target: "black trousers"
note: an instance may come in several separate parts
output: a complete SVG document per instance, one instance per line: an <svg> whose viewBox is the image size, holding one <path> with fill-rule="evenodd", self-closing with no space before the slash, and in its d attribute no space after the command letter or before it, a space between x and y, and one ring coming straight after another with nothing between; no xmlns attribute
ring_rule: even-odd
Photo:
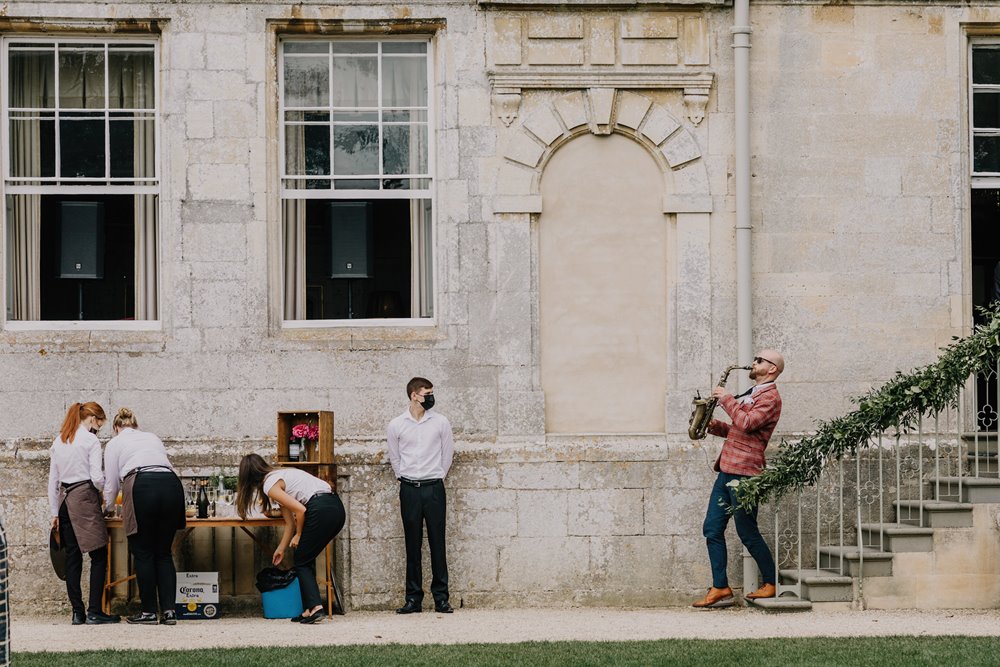
<svg viewBox="0 0 1000 667"><path fill-rule="evenodd" d="M332 493L313 496L306 505L303 530L294 554L293 565L299 581L303 610L310 610L322 603L316 577L316 559L343 528L346 520L345 508L338 495Z"/></svg>
<svg viewBox="0 0 1000 667"><path fill-rule="evenodd" d="M66 553L66 584L67 592L73 611L82 614L86 612L101 612L101 604L107 568L107 548L103 547L89 552L90 560L89 591L88 606L84 607L81 585L83 556L76 538L65 501L59 508L59 531Z"/></svg>
<svg viewBox="0 0 1000 667"><path fill-rule="evenodd" d="M184 492L180 481L174 473L165 472L138 472L134 483L132 497L138 530L136 534L128 537L129 546L133 555L142 611L152 613L174 609L176 597L176 571L172 555L172 545L176 532L178 512L183 516L184 506Z"/></svg>
<svg viewBox="0 0 1000 667"><path fill-rule="evenodd" d="M443 481L430 484L423 483L418 487L401 481L399 492L401 515L404 532L406 556L406 575L405 590L406 600L420 604L424 596L422 584L422 555L423 529L426 524L432 571L431 593L436 605L447 603L449 599L445 538L446 528L446 493Z"/></svg>

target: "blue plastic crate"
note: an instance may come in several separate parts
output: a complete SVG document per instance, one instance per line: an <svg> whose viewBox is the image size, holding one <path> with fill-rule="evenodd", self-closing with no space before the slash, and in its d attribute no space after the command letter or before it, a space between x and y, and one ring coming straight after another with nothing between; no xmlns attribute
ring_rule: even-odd
<svg viewBox="0 0 1000 667"><path fill-rule="evenodd" d="M292 618L300 614L303 610L299 582L297 578L284 588L261 593L262 598L263 612L264 617L270 619L282 619Z"/></svg>

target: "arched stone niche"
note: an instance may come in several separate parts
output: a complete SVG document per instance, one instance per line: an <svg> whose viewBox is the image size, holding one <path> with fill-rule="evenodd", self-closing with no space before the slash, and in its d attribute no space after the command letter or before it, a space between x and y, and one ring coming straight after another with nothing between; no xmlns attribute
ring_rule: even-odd
<svg viewBox="0 0 1000 667"><path fill-rule="evenodd" d="M667 110L649 98L631 91L602 87L573 91L531 112L522 122L511 126L502 149L492 209L505 224L528 227L532 220L544 220L540 184L546 164L561 146L583 134L605 135L613 133L625 135L643 146L660 166L664 223L674 225L673 254L668 257L673 277L668 294L667 387L664 403L667 434L686 433L687 418L694 389L706 390L712 380L711 335L710 227L713 204L705 162L696 136ZM537 274L531 280L537 291Z"/></svg>

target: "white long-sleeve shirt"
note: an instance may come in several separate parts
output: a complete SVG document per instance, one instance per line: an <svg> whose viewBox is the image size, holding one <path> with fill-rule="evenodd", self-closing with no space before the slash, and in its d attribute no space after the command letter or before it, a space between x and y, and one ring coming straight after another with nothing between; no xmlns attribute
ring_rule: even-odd
<svg viewBox="0 0 1000 667"><path fill-rule="evenodd" d="M447 418L434 411L426 411L418 422L407 409L404 413L392 420L387 427L387 447L390 463L397 478L403 477L414 480L437 479L445 478L451 466L454 452L454 446L452 428Z"/></svg>
<svg viewBox="0 0 1000 667"><path fill-rule="evenodd" d="M105 504L107 508L113 507L120 485L120 481L130 472L139 467L159 466L170 470L174 469L168 458L165 448L160 438L152 433L126 428L109 441L105 451L104 462L108 478L105 490Z"/></svg>
<svg viewBox="0 0 1000 667"><path fill-rule="evenodd" d="M101 445L99 439L85 427L81 425L76 432L71 443L65 443L57 436L50 448L50 468L48 484L48 493L51 517L56 517L59 513L59 485L90 480L99 491L103 488L105 479L101 463Z"/></svg>

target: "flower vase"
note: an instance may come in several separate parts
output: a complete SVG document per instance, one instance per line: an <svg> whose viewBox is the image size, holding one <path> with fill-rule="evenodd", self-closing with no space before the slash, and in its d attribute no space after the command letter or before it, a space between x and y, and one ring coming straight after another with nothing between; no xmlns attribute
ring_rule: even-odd
<svg viewBox="0 0 1000 667"><path fill-rule="evenodd" d="M310 447L309 441L303 436L300 440L300 461L307 462L312 460L312 453Z"/></svg>

